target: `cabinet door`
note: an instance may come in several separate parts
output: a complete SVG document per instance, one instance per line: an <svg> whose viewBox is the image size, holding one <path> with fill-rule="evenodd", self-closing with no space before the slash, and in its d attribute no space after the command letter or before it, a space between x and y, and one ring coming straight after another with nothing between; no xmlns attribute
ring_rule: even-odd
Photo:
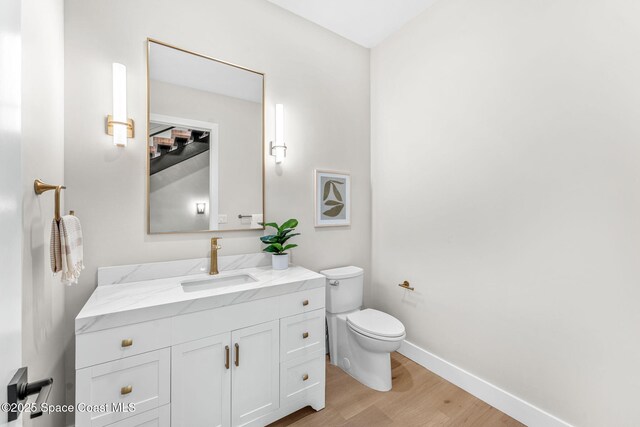
<svg viewBox="0 0 640 427"><path fill-rule="evenodd" d="M171 397L172 403L171 418L173 427L216 426L230 426L231 416L231 375L230 371L231 363L230 332L178 345L172 347L172 386Z"/></svg>
<svg viewBox="0 0 640 427"><path fill-rule="evenodd" d="M269 322L232 332L233 354L232 405L232 426L238 426L245 425L279 408L279 320Z"/></svg>

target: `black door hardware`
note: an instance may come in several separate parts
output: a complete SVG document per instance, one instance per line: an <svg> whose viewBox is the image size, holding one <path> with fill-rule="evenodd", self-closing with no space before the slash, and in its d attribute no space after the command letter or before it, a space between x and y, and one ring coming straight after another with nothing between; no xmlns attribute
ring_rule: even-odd
<svg viewBox="0 0 640 427"><path fill-rule="evenodd" d="M10 382L7 387L7 394L9 406L8 419L9 422L16 420L19 416L28 396L38 394L35 404L35 411L31 411L30 418L35 418L42 415L42 404L47 402L53 382L53 378L50 378L29 383L28 380L28 370L26 366L18 370Z"/></svg>

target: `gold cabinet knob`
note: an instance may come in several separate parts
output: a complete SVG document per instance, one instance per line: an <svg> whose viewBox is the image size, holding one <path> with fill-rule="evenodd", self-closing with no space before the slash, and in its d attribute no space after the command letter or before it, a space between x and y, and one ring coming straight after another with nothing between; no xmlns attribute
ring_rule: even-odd
<svg viewBox="0 0 640 427"><path fill-rule="evenodd" d="M302 378L303 381L307 381L309 379L309 375L308 374L304 374Z"/></svg>
<svg viewBox="0 0 640 427"><path fill-rule="evenodd" d="M123 339L121 343L121 347L125 348L133 345L133 340L131 339Z"/></svg>
<svg viewBox="0 0 640 427"><path fill-rule="evenodd" d="M302 303L303 306L305 306L309 305L309 300L304 300Z"/></svg>
<svg viewBox="0 0 640 427"><path fill-rule="evenodd" d="M309 337L309 333L308 332L304 332L302 335L303 339L305 339Z"/></svg>
<svg viewBox="0 0 640 427"><path fill-rule="evenodd" d="M122 387L120 391L121 395L126 395L131 393L132 391L132 387L131 385L127 385L129 386Z"/></svg>

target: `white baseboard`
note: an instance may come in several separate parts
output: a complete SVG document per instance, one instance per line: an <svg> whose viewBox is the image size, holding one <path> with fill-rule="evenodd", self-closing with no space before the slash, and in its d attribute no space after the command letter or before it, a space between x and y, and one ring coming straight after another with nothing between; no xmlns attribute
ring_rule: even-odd
<svg viewBox="0 0 640 427"><path fill-rule="evenodd" d="M414 344L404 340L398 352L448 381L461 388L483 401L522 423L530 427L571 427L570 424L550 414L482 379L458 367Z"/></svg>

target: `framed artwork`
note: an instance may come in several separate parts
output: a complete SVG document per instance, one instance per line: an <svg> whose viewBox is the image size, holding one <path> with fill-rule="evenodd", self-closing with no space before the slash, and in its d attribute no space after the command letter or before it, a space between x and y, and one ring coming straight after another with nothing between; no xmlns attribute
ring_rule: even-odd
<svg viewBox="0 0 640 427"><path fill-rule="evenodd" d="M350 226L350 203L351 199L350 176L348 173L315 169L315 227L340 226Z"/></svg>

